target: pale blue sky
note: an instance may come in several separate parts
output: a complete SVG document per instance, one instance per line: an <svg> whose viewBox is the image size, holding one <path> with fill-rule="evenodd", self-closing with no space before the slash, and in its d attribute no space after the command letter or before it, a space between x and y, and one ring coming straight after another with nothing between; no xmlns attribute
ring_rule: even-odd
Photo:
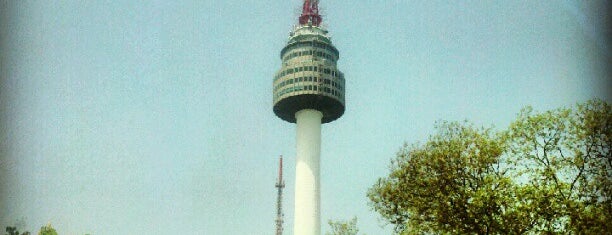
<svg viewBox="0 0 612 235"><path fill-rule="evenodd" d="M276 196L274 185L279 154L286 156L285 232L292 235L295 126L276 118L272 111L272 76L280 66L279 54L298 15L301 1L16 1L0 0L0 228L24 218L25 228L33 232L49 221L63 234L273 234ZM388 163L403 143L425 142L437 120L471 120L478 125L506 127L522 106L531 105L540 110L570 105L596 97L610 101L610 60L608 16L609 6L603 1L320 1L333 42L340 51L339 69L345 73L347 110L343 117L322 127L322 220L358 218L361 231L371 235L391 232L367 204L366 191L378 178L386 175Z"/></svg>

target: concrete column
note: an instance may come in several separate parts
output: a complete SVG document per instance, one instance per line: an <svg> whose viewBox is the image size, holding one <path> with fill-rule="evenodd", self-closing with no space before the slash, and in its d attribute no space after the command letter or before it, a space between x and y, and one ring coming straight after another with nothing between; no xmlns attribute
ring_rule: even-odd
<svg viewBox="0 0 612 235"><path fill-rule="evenodd" d="M322 112L311 109L298 110L295 115L297 120L297 145L295 195L294 235L320 235L321 231L320 206L320 176L319 169L321 136L321 126Z"/></svg>

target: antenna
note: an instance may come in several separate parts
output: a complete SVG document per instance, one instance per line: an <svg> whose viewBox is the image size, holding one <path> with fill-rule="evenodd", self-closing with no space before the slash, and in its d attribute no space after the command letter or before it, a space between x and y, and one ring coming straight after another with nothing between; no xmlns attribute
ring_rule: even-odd
<svg viewBox="0 0 612 235"><path fill-rule="evenodd" d="M277 200L277 217L275 221L276 223L276 235L282 235L283 231L283 223L282 202L282 191L285 186L285 184L282 178L282 171L283 161L282 156L281 154L279 161L279 169L277 182L274 186L278 189Z"/></svg>
<svg viewBox="0 0 612 235"><path fill-rule="evenodd" d="M302 25L311 25L318 26L322 23L322 18L319 14L318 7L318 0L304 0L304 2L301 15L299 18L299 24Z"/></svg>

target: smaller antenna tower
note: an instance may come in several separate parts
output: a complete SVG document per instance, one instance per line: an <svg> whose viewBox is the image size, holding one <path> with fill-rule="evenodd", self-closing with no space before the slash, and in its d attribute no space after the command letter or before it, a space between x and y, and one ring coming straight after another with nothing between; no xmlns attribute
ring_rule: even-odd
<svg viewBox="0 0 612 235"><path fill-rule="evenodd" d="M282 235L283 231L283 223L282 202L282 191L285 186L285 184L282 177L282 173L283 161L282 156L281 154L279 161L279 170L277 182L275 185L278 191L277 194L277 217L275 221L276 223L276 235Z"/></svg>

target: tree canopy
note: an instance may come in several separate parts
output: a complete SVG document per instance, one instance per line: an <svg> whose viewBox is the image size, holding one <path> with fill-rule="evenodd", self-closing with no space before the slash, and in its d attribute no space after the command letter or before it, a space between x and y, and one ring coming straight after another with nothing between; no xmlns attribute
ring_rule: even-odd
<svg viewBox="0 0 612 235"><path fill-rule="evenodd" d="M55 229L50 225L52 224L47 224L46 226L42 226L38 234L39 235L58 235L58 234Z"/></svg>
<svg viewBox="0 0 612 235"><path fill-rule="evenodd" d="M351 220L347 221L335 221L329 220L328 223L329 224L331 228L331 232L327 232L326 235L358 235L356 234L360 231L359 230L357 226L357 219L358 218L354 217Z"/></svg>
<svg viewBox="0 0 612 235"><path fill-rule="evenodd" d="M437 132L424 144L404 145L391 162L389 175L378 180L368 192L371 207L376 211L401 234L496 234L575 233L603 234L612 228L608 221L612 221L612 156L610 149L612 142L612 115L610 105L600 100L591 100L572 109L562 108L544 112L536 112L530 107L524 108L507 130L496 131L491 128L478 128L469 123L443 122L436 125Z"/></svg>

